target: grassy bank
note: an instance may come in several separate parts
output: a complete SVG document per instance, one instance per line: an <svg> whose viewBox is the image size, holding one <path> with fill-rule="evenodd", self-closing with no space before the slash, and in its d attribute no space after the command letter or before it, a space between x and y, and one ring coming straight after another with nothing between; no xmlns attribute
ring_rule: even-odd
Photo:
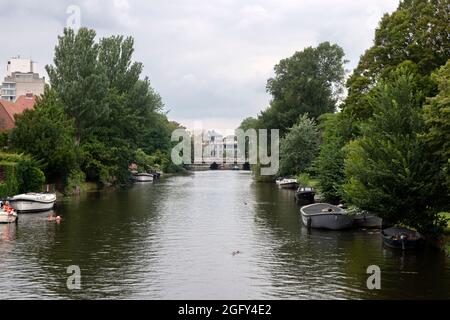
<svg viewBox="0 0 450 320"><path fill-rule="evenodd" d="M444 231L444 249L448 257L449 256L450 258L450 220L448 223L447 221L447 226ZM441 213L441 216L446 217L444 218L450 219L450 213Z"/></svg>
<svg viewBox="0 0 450 320"><path fill-rule="evenodd" d="M445 232L446 235L450 236L450 221L448 222L447 223L447 227L446 227L444 232ZM450 213L441 213L441 217L442 216L450 220Z"/></svg>

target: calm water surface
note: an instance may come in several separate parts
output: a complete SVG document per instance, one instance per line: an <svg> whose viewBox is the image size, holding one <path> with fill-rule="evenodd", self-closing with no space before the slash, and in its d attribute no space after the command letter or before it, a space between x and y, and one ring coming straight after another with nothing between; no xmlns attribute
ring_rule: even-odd
<svg viewBox="0 0 450 320"><path fill-rule="evenodd" d="M134 185L131 189L94 192L59 202L56 210L64 219L61 224L46 221L47 213L22 215L18 225L0 225L0 298L15 299L23 298L100 299L114 298L123 299L301 299L450 298L450 259L434 251L402 254L383 248L378 231L369 230L338 232L313 230L308 232L302 225L292 191L279 190L273 184L255 184L249 173L229 171L221 172L207 171L185 176L167 178L155 183ZM369 265L379 265L382 271L381 290L371 291L366 288L366 270ZM66 268L71 265L78 265L81 269L82 290L68 291Z"/></svg>

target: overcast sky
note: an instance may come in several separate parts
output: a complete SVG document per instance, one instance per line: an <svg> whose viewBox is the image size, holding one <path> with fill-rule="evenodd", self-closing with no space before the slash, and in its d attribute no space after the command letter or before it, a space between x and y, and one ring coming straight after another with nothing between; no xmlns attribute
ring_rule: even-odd
<svg viewBox="0 0 450 320"><path fill-rule="evenodd" d="M398 0L235 0L155 0L151 1L127 0L92 0L78 1L22 0L12 1L0 0L0 34L2 41L0 53L1 76L6 72L6 60L13 56L31 57L39 63L39 68L44 74L44 66L52 62L54 46L67 21L67 8L71 5L77 5L81 10L81 25L97 30L98 37L116 34L130 35L135 38L135 60L145 63L144 75L149 76L153 87L162 95L169 118L191 127L195 120L202 120L204 127L223 129L237 127L242 119L249 116L254 116L268 105L270 97L265 92L266 81L272 75L273 67L280 59L291 56L295 51L327 41L342 45L350 62L346 67L351 70L357 63L359 56L372 44L375 28L383 13L392 12L398 6Z"/></svg>

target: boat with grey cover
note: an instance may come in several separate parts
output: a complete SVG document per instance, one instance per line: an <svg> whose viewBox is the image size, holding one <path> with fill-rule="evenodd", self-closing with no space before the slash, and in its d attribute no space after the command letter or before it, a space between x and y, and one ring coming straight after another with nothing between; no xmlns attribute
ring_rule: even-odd
<svg viewBox="0 0 450 320"><path fill-rule="evenodd" d="M308 228L326 229L333 230L341 230L351 228L353 224L353 217L346 214L345 210L339 207L330 204L324 203L318 203L305 206L300 209L303 224Z"/></svg>

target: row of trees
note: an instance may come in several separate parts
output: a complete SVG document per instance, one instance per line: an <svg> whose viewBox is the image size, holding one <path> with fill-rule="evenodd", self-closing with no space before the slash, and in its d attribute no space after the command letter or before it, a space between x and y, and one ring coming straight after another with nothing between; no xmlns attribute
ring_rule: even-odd
<svg viewBox="0 0 450 320"><path fill-rule="evenodd" d="M26 111L16 118L16 126L10 133L9 145L12 150L28 154L40 161L47 180L65 186L68 192L86 180L99 182L103 184L126 184L129 180L129 164L139 162L141 170L158 169L169 171L175 169L170 165L169 157L172 144L170 140L171 133L179 125L169 121L163 111L164 106L160 96L151 87L148 78L141 79L143 64L132 61L133 41L132 37L113 36L96 41L96 32L82 27L77 33L70 29L65 29L55 49L54 64L46 67L51 85L46 87L44 95L38 98L34 109Z"/></svg>
<svg viewBox="0 0 450 320"><path fill-rule="evenodd" d="M244 119L241 128L279 128L282 135L280 147L280 175L294 175L306 172L318 181L319 188L326 200L333 203L344 202L376 213L392 222L406 224L426 234L438 234L445 223L438 213L450 209L450 43L449 0L403 0L395 12L384 15L376 31L374 45L363 54L358 65L346 82L347 96L342 100L341 95L344 84L344 52L339 46L323 43L315 48L308 48L281 62L275 67L275 78L269 79L267 88L273 98L269 107L256 118Z"/></svg>

